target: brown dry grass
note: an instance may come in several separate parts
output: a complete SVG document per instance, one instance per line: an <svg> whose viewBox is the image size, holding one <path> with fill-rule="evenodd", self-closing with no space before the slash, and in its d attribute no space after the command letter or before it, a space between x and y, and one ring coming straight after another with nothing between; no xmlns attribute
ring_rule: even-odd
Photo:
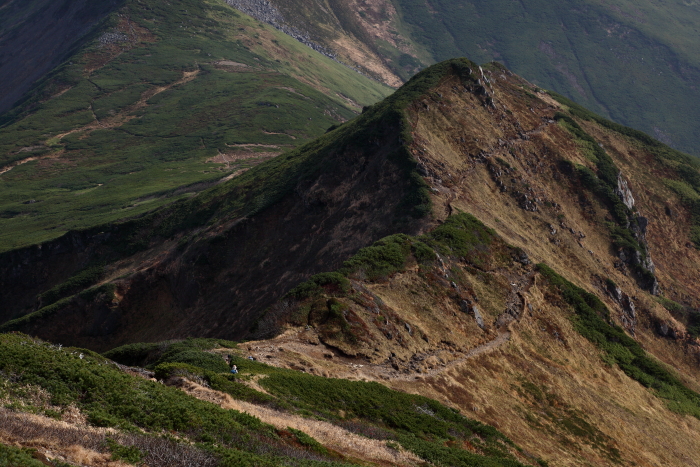
<svg viewBox="0 0 700 467"><path fill-rule="evenodd" d="M397 465L408 466L419 465L420 459L413 454L404 450L398 451L386 446L386 442L363 437L350 432L330 423L301 417L265 407L234 399L227 394L207 388L190 381L185 381L178 385L184 391L191 396L214 403L224 408L236 410L247 413L258 418L263 422L274 426L280 429L292 428L302 431L311 436L326 447L347 456L369 462L391 463Z"/></svg>
<svg viewBox="0 0 700 467"><path fill-rule="evenodd" d="M667 410L663 401L616 369L605 366L600 359L600 351L575 331L563 310L547 299L545 292L534 287L529 294L536 312L516 325L509 344L475 364L465 365L437 378L426 380L422 383L389 383L396 388L437 398L457 407L466 415L494 425L513 439L522 447L558 465L612 465L606 449L596 446L587 438L575 435L544 414L547 410L557 417L566 418L566 411L555 406L575 408L594 429L612 440L608 445L619 450L625 463L643 466L666 465L699 465L700 421L692 417L674 414ZM521 388L525 382L539 386L542 391L554 395L555 407L523 396ZM557 337L551 334L553 328L557 329Z"/></svg>
<svg viewBox="0 0 700 467"><path fill-rule="evenodd" d="M123 445L136 447L145 454L144 463L150 467L184 467L194 465L205 467L213 466L215 458L211 455L186 444L180 444L161 438L130 434L124 434L114 429L90 427L83 424L68 423L37 415L0 409L0 443L35 449L49 459L56 458L81 465L99 467L125 467L130 464L112 460L106 442L107 437L111 438Z"/></svg>

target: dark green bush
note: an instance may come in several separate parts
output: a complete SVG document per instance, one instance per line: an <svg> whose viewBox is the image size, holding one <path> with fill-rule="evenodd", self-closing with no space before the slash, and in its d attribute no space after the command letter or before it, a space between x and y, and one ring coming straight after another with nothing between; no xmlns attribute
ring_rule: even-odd
<svg viewBox="0 0 700 467"><path fill-rule="evenodd" d="M343 263L343 267L340 271L346 275L362 271L368 279L373 280L388 276L404 269L405 263L408 256L411 252L411 241L409 236L402 234L396 234L382 239L376 242L371 246L360 249L353 257Z"/></svg>
<svg viewBox="0 0 700 467"><path fill-rule="evenodd" d="M112 460L120 460L130 464L139 464L145 455L135 446L125 446L118 443L111 438L107 438L106 442L111 454Z"/></svg>
<svg viewBox="0 0 700 467"><path fill-rule="evenodd" d="M183 352L192 352L206 354L201 357L202 361L208 361L212 359L205 355L212 355L202 351L220 347L233 349L237 346L235 342L211 338L190 338L182 340L167 341L156 343L143 343L127 344L105 352L103 356L122 364L132 366L139 366L152 368L161 363L165 362L184 361L182 360L173 360L174 356ZM193 355L187 354L185 358L198 359ZM185 363L192 363L193 360Z"/></svg>
<svg viewBox="0 0 700 467"><path fill-rule="evenodd" d="M227 364L221 356L197 350L186 350L176 353L169 354L159 361L161 363L171 363L173 362L184 363L215 372L226 372L230 370Z"/></svg>
<svg viewBox="0 0 700 467"><path fill-rule="evenodd" d="M176 430L199 439L203 436L211 437L221 443L228 444L252 431L266 437L275 431L257 419L248 415L222 409L212 404L197 400L176 389L164 386L158 383L130 376L109 364L108 360L82 349L62 348L34 341L20 334L2 334L0 338L0 372L13 376L19 384L33 384L46 389L51 395L52 404L65 406L71 403L77 404L93 423L104 426L138 427L148 430Z"/></svg>
<svg viewBox="0 0 700 467"><path fill-rule="evenodd" d="M30 450L26 449L22 449L2 444L0 444L0 467L45 467L43 463L33 458Z"/></svg>
<svg viewBox="0 0 700 467"><path fill-rule="evenodd" d="M299 285L290 291L286 296L302 300L317 295L325 290L331 294L338 293L345 294L349 289L350 283L340 272L328 272L314 275L307 281Z"/></svg>

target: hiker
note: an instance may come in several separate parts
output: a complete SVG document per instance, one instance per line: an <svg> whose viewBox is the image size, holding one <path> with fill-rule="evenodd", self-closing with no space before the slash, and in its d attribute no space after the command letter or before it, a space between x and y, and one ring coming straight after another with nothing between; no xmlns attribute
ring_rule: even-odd
<svg viewBox="0 0 700 467"><path fill-rule="evenodd" d="M238 373L237 365L233 364L235 365L232 366L231 373L236 374Z"/></svg>

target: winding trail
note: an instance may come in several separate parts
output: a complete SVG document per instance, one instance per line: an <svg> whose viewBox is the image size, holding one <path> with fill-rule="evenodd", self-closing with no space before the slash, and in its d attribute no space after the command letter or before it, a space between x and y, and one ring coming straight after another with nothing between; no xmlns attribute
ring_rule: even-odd
<svg viewBox="0 0 700 467"><path fill-rule="evenodd" d="M468 360L493 351L509 341L511 336L511 331L506 331L501 333L494 339L486 343L476 347L466 352L463 356L444 365L418 374L422 377L434 377L439 375L444 372L457 366ZM415 380L417 375L415 374L397 375L391 379L398 380Z"/></svg>

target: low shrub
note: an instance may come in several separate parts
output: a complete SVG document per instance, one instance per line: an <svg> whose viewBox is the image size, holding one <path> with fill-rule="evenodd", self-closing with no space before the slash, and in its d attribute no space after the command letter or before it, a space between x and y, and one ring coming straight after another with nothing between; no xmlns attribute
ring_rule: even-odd
<svg viewBox="0 0 700 467"><path fill-rule="evenodd" d="M173 363L171 362L185 363L200 368L215 372L225 372L229 371L228 365L221 356L216 355L198 350L186 350L176 353L169 353L158 361L161 363Z"/></svg>
<svg viewBox="0 0 700 467"><path fill-rule="evenodd" d="M22 449L6 445L0 444L0 467L45 467L44 463L41 462L33 457L31 451L27 449Z"/></svg>

